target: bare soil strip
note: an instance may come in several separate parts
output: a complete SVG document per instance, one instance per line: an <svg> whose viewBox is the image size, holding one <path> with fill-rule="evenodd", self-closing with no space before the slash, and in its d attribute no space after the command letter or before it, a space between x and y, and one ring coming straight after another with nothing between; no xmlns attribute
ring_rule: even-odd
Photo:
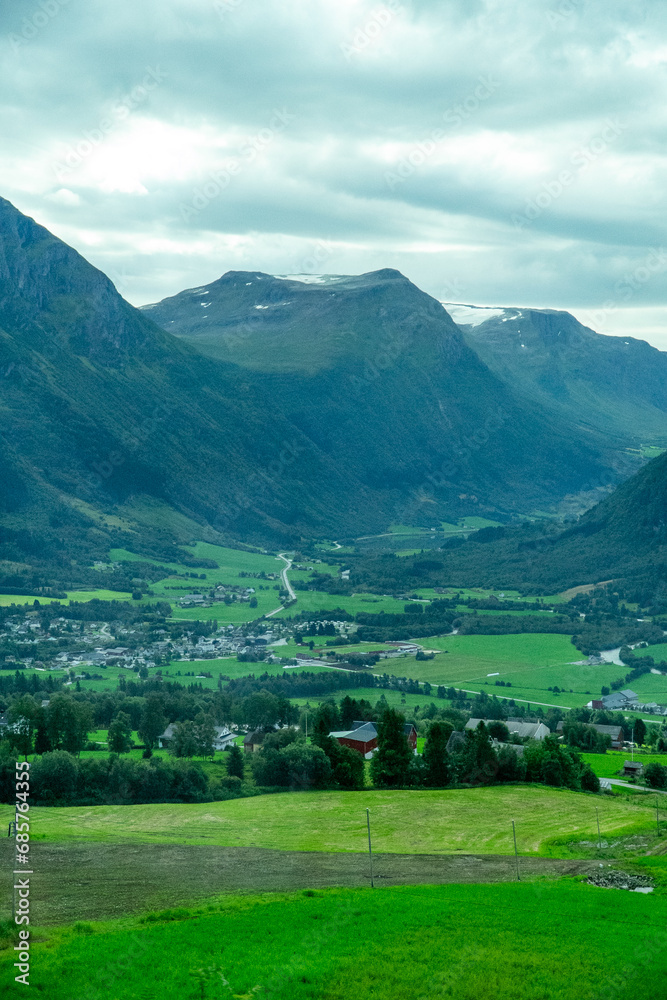
<svg viewBox="0 0 667 1000"><path fill-rule="evenodd" d="M197 845L41 844L32 845L31 910L35 923L43 925L80 920L112 918L151 910L188 904L224 893L283 892L331 887L360 887L370 885L368 854L295 852L246 847L219 847ZM376 854L372 860L376 886L410 884L485 883L516 880L515 858L501 855L434 855ZM599 868L599 862L532 857L518 859L522 879L588 874ZM8 916L7 903L11 904L11 857L8 840L0 845L0 917Z"/></svg>

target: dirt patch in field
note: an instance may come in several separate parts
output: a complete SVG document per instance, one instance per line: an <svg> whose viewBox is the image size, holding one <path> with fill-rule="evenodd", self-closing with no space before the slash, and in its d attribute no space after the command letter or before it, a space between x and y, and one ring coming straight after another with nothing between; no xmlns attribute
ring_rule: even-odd
<svg viewBox="0 0 667 1000"><path fill-rule="evenodd" d="M291 852L248 847L220 847L188 845L33 844L31 850L31 919L36 925L117 917L132 913L190 903L224 893L282 892L310 888L370 886L369 855L345 853ZM377 854L372 861L376 885L470 883L483 883L516 880L516 869L513 857L494 855L427 855ZM600 863L586 860L565 860L532 857L519 859L520 877L527 879L591 873ZM10 841L1 844L0 916L8 916L7 903L11 906Z"/></svg>

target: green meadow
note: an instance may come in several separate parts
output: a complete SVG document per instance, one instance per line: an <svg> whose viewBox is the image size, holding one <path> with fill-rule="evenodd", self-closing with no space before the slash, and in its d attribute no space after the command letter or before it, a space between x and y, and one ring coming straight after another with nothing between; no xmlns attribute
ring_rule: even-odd
<svg viewBox="0 0 667 1000"><path fill-rule="evenodd" d="M604 832L618 836L652 828L655 803L630 794L605 798L567 790L525 785L439 791L431 790L284 793L200 804L156 804L115 806L35 807L31 809L32 840L54 842L92 841L108 843L164 843L259 847L295 851L356 852L366 851L366 808L371 810L374 849L380 852L418 854L511 854L513 850L511 821L515 819L520 853L559 857L569 855L561 841L590 839L595 831L595 806L599 807ZM1 806L0 821L6 824L12 816L11 806Z"/></svg>
<svg viewBox="0 0 667 1000"><path fill-rule="evenodd" d="M630 759L630 751L614 751L608 750L603 754L582 753L582 757L592 768L598 777L610 778L614 777L623 778L622 772L625 761ZM659 754L641 753L635 754L634 759L646 765L653 761L667 767L667 754Z"/></svg>
<svg viewBox="0 0 667 1000"><path fill-rule="evenodd" d="M665 994L666 897L607 891L571 880L480 885L398 886L377 888L308 890L299 893L220 897L191 910L184 907L116 921L81 923L38 931L32 942L31 987L50 1000L142 1000L146 998L228 997L243 1000L268 995L279 1000L419 1000L455 996L463 1000L579 1000L583 997L612 997L616 1000L662 1000ZM12 982L14 954L7 939L0 961L7 997L22 997L25 988Z"/></svg>

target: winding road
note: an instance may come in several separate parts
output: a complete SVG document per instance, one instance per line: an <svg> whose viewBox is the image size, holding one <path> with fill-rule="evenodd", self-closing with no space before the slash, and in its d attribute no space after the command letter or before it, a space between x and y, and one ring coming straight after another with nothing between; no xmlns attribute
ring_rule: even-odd
<svg viewBox="0 0 667 1000"><path fill-rule="evenodd" d="M297 600L296 594L289 581L287 574L291 567L293 561L281 552L277 557L283 561L285 565L280 574L283 585L285 590L288 594L290 600L295 601ZM285 607L282 605L267 614L263 617L268 618L276 614Z"/></svg>

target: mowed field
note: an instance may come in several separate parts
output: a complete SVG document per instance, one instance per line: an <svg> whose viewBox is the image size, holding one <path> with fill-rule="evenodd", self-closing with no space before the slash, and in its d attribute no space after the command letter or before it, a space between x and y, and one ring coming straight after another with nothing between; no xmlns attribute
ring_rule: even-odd
<svg viewBox="0 0 667 1000"><path fill-rule="evenodd" d="M417 640L426 650L443 650L432 661L385 660L375 669L400 676L404 675L432 683L478 691L482 689L501 698L519 698L530 701L574 707L585 704L593 694L598 694L601 686L616 678L623 669L613 664L591 667L572 662L583 658L582 654L573 646L568 635L536 634L511 635L452 635ZM555 696L548 688L555 686L566 689L565 693ZM511 688L496 686L498 680L510 681Z"/></svg>
<svg viewBox="0 0 667 1000"><path fill-rule="evenodd" d="M511 854L513 850L511 821L515 819L520 852L567 858L572 851L551 841L589 840L595 831L595 806L599 808L604 833L627 836L654 823L655 803L634 794L606 798L539 786L492 787L442 791L438 790L286 793L202 804L162 804L53 808L34 807L31 811L31 836L34 842L92 841L110 843L163 843L261 847L295 851L362 852L367 849L366 808L371 810L374 850L387 853L432 854L450 853ZM0 808L0 824L9 822L12 814L9 805Z"/></svg>
<svg viewBox="0 0 667 1000"><path fill-rule="evenodd" d="M616 1000L664 1000L667 896L604 890L570 880L488 885L405 886L356 889L307 890L297 893L217 898L195 909L180 908L122 920L40 930L31 947L31 986L50 1000L140 1000L144 998L272 996L278 1000L419 1000L455 996L461 1000L577 1000L583 997L612 997ZM26 988L12 982L14 953L8 946L0 959L5 997L21 997Z"/></svg>

